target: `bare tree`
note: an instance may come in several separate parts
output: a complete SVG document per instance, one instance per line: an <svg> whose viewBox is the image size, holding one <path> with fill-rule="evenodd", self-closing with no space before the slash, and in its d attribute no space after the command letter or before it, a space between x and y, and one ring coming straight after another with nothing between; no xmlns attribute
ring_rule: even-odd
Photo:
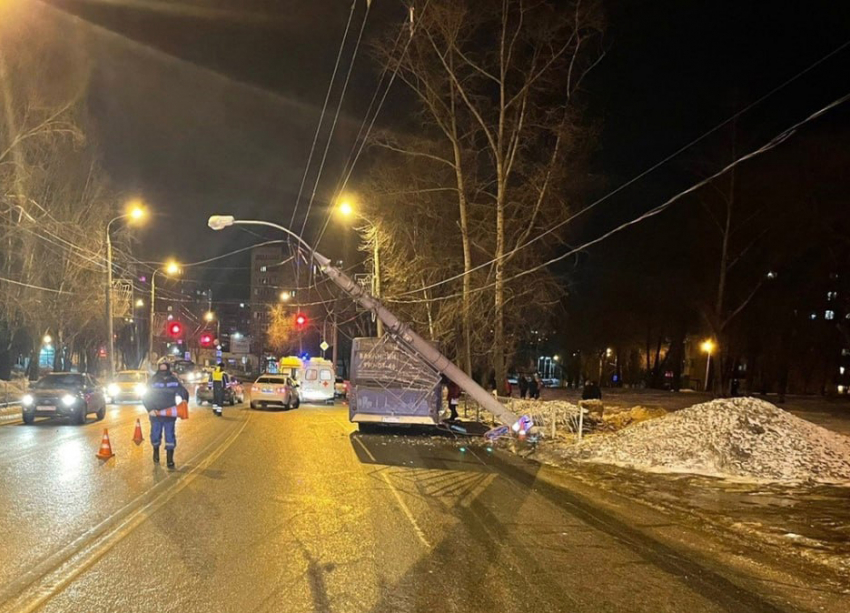
<svg viewBox="0 0 850 613"><path fill-rule="evenodd" d="M400 57L385 46L383 55L420 100L423 118L445 145L441 151L405 146L386 138L379 141L384 147L417 160L432 162L452 171L451 181L441 185L454 191L463 264L461 316L465 368L471 370L473 335L474 253L477 244L493 261L483 278L492 286L492 363L498 384L503 385L512 334L505 316L509 302L528 295L535 284L533 275L512 283L512 273L533 269L559 238L553 234L531 245L527 244L565 215L567 189L579 182L577 174L570 173L576 154L584 150L588 133L580 123L581 109L575 98L584 77L603 56L600 41L602 23L596 3L505 0L498 4L474 0L432 0L420 13L409 50Z"/></svg>
<svg viewBox="0 0 850 613"><path fill-rule="evenodd" d="M293 352L297 347L298 335L294 319L295 316L282 304L274 304L269 307L269 324L266 336L266 344L268 348L280 355L287 355Z"/></svg>

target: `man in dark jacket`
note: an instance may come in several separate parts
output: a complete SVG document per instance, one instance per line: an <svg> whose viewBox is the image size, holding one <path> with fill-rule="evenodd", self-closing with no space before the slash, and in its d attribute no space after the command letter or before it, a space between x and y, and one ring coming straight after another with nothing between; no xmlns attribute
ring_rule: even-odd
<svg viewBox="0 0 850 613"><path fill-rule="evenodd" d="M518 378L518 383L520 398L524 399L527 397L529 386L528 380L524 374L520 374Z"/></svg>
<svg viewBox="0 0 850 613"><path fill-rule="evenodd" d="M159 463L159 448L164 430L166 439L167 467L174 468L174 449L176 445L176 439L175 426L177 418L177 410L176 405L182 400L188 402L189 396L188 391L172 373L169 364L162 362L149 382L148 390L144 396L143 403L149 414L151 425L150 439L153 447L153 462Z"/></svg>

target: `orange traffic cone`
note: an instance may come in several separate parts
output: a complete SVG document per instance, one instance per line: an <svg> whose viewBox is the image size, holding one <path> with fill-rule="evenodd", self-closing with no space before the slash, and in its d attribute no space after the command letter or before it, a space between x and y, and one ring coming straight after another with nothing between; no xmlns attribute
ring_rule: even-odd
<svg viewBox="0 0 850 613"><path fill-rule="evenodd" d="M99 451L96 455L97 458L103 460L107 460L115 455L112 450L108 434L108 430L104 429L103 433L101 446Z"/></svg>
<svg viewBox="0 0 850 613"><path fill-rule="evenodd" d="M142 432L141 424L139 419L137 419L133 438L133 442L138 445L142 443L144 440Z"/></svg>

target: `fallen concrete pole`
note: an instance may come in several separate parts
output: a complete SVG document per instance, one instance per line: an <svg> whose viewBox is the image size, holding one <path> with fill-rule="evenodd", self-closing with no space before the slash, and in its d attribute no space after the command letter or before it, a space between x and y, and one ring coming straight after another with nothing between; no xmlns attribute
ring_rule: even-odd
<svg viewBox="0 0 850 613"><path fill-rule="evenodd" d="M316 252L312 252L312 256L322 271L339 287L367 310L374 312L384 325L385 333L389 333L416 353L440 372L453 381L482 407L493 415L503 424L512 426L519 420L516 416L437 349L411 329L409 325L401 321L378 300L366 292L364 288L331 264L329 259Z"/></svg>

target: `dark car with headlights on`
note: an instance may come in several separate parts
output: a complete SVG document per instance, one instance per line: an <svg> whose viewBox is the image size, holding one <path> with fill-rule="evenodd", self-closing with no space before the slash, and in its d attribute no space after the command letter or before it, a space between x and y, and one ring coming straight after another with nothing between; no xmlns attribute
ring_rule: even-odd
<svg viewBox="0 0 850 613"><path fill-rule="evenodd" d="M105 418L106 402L104 391L94 378L84 373L53 373L46 375L30 386L28 393L21 400L23 422L30 425L36 417L66 417L80 424L85 423L88 413L95 413L98 420Z"/></svg>

